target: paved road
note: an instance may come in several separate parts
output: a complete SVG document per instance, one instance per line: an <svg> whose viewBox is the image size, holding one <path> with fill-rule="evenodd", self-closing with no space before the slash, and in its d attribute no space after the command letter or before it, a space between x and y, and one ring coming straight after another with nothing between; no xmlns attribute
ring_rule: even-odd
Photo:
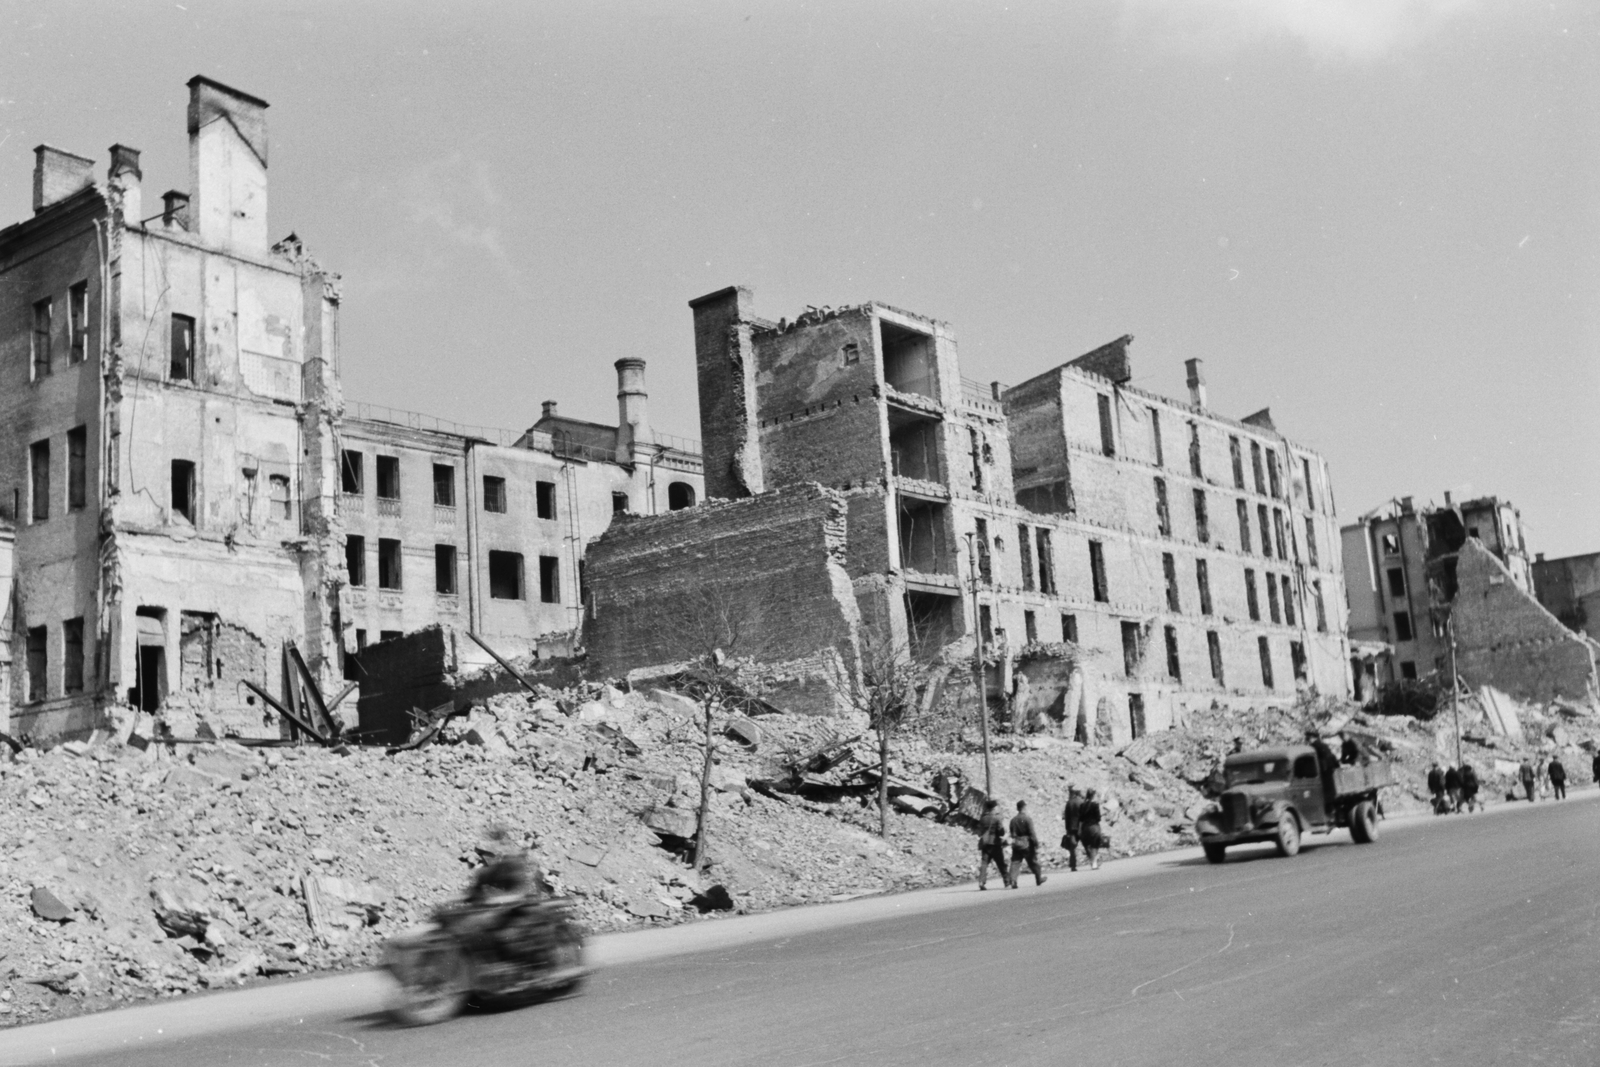
<svg viewBox="0 0 1600 1067"><path fill-rule="evenodd" d="M644 951L604 969L582 996L502 1014L475 1014L425 1030L393 1030L371 1008L372 976L304 984L299 1014L162 1045L124 1048L69 1062L144 1067L239 1065L629 1065L964 1065L986 1064L1201 1065L1600 1064L1600 806L1591 794L1571 801L1387 826L1377 846L1354 846L1344 833L1310 840L1298 859L1280 860L1266 847L1241 849L1222 867L1210 867L1192 851L1117 863L1091 876L1059 874L1042 890L923 896L903 914L836 927L818 919L760 917L787 937L742 941L738 921L681 930L724 931L722 947L688 954ZM611 941L613 960L649 941ZM102 1028L135 1012L92 1019ZM323 991L321 1011L304 994Z"/></svg>

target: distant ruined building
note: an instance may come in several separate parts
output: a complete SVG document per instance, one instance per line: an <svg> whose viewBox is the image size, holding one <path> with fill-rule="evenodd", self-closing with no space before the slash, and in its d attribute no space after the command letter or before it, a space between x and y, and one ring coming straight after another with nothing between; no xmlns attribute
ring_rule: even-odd
<svg viewBox="0 0 1600 1067"><path fill-rule="evenodd" d="M1127 336L1012 388L962 379L950 326L882 304L808 310L791 323L753 316L749 289L730 288L693 300L707 505L682 514L619 521L590 547L586 643L599 671L646 672L699 653L691 620L711 599L731 607L741 622L741 650L788 668L791 703L827 710L826 660L851 662L866 626L926 651L963 641L970 654L975 631L1008 663L1038 660L1033 705L1091 736L1122 740L1181 722L1190 708L1291 700L1303 688L1339 697L1350 692L1344 590L1331 485L1323 458L1279 434L1266 410L1236 421L1210 410L1198 360L1190 361L1187 404L1132 387Z"/></svg>

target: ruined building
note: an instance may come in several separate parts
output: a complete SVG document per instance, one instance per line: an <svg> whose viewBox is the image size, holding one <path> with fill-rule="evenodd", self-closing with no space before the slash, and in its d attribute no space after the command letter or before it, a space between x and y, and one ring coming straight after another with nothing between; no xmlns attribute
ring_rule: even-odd
<svg viewBox="0 0 1600 1067"><path fill-rule="evenodd" d="M749 290L730 288L693 301L706 492L715 501L691 512L615 525L592 546L588 648L603 671L646 670L699 652L697 621L708 615L737 619L742 651L793 667L796 690L820 696L815 662L834 654L850 661L866 625L924 651L981 635L1003 660L1052 645L1077 668L1088 729L1121 738L1167 727L1194 705L1288 699L1304 685L1335 695L1348 692L1343 588L1328 470L1321 457L1279 435L1266 411L1235 421L1209 409L1198 361L1191 361L1188 404L1132 388L1127 336L1012 388L962 379L953 332L941 322L876 303L840 309L809 309L792 323L754 317ZM1073 714L1056 691L1041 698L1061 717Z"/></svg>
<svg viewBox="0 0 1600 1067"><path fill-rule="evenodd" d="M1592 635L1600 632L1600 553L1591 553L1548 560L1539 552L1531 568L1536 595L1541 604L1569 628L1577 632Z"/></svg>
<svg viewBox="0 0 1600 1067"><path fill-rule="evenodd" d="M1361 696L1368 697L1385 684L1448 671L1453 640L1458 674L1470 686L1493 686L1519 699L1586 701L1594 698L1596 644L1567 630L1537 599L1519 511L1509 502L1493 496L1457 503L1446 492L1443 506L1418 509L1408 496L1341 529L1341 545L1348 573L1351 641L1382 647L1378 654L1353 663Z"/></svg>
<svg viewBox="0 0 1600 1067"><path fill-rule="evenodd" d="M620 509L656 510L693 503L701 485L693 442L668 442L649 431L641 360L618 360L621 421L611 428L547 414L518 435L456 427L405 413L344 408L338 377L339 279L318 265L295 237L268 242L266 102L203 77L189 81L190 184L144 205L138 150L116 144L103 181L91 159L43 145L36 150L32 217L0 231L0 515L16 525L7 639L21 669L9 672L7 731L43 740L85 733L131 708L160 713L182 733L204 721L217 732L276 733L280 727L242 682L282 693L284 643L293 641L326 694L337 692L362 642L436 622L501 638L509 655L577 625L582 548Z"/></svg>

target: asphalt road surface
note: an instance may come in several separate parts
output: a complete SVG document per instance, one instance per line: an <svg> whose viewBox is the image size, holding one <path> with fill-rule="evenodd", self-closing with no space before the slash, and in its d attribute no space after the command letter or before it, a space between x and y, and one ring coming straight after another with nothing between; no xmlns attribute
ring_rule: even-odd
<svg viewBox="0 0 1600 1067"><path fill-rule="evenodd" d="M840 926L812 924L784 937L611 964L574 998L503 1013L474 1013L429 1029L393 1029L373 1007L375 976L356 995L326 979L326 1000L284 1018L242 1017L236 1029L168 1041L161 1037L61 1062L129 1067L502 1065L919 1065L1037 1064L1192 1065L1600 1064L1600 805L1591 791L1578 799L1387 825L1375 846L1354 846L1345 832L1308 840L1299 858L1279 859L1268 846L1242 847L1216 868L1191 851L1119 862L1091 875L1057 873L1043 890L946 892L903 914ZM194 1013L222 1010L237 993L187 1004ZM136 1014L123 1012L87 1020L104 1029ZM738 930L738 920L688 928Z"/></svg>

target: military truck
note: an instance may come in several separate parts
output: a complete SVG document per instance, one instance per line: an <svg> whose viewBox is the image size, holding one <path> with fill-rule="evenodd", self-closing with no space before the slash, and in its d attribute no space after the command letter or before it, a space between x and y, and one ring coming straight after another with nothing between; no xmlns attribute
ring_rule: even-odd
<svg viewBox="0 0 1600 1067"><path fill-rule="evenodd" d="M1321 757L1311 745L1293 745L1232 754L1224 762L1225 789L1215 807L1196 818L1196 831L1209 862L1222 863L1229 845L1272 841L1281 856L1297 855L1304 833L1325 834L1347 826L1355 843L1370 843L1378 837L1379 789L1396 784L1392 765L1382 762L1339 766L1326 748Z"/></svg>

